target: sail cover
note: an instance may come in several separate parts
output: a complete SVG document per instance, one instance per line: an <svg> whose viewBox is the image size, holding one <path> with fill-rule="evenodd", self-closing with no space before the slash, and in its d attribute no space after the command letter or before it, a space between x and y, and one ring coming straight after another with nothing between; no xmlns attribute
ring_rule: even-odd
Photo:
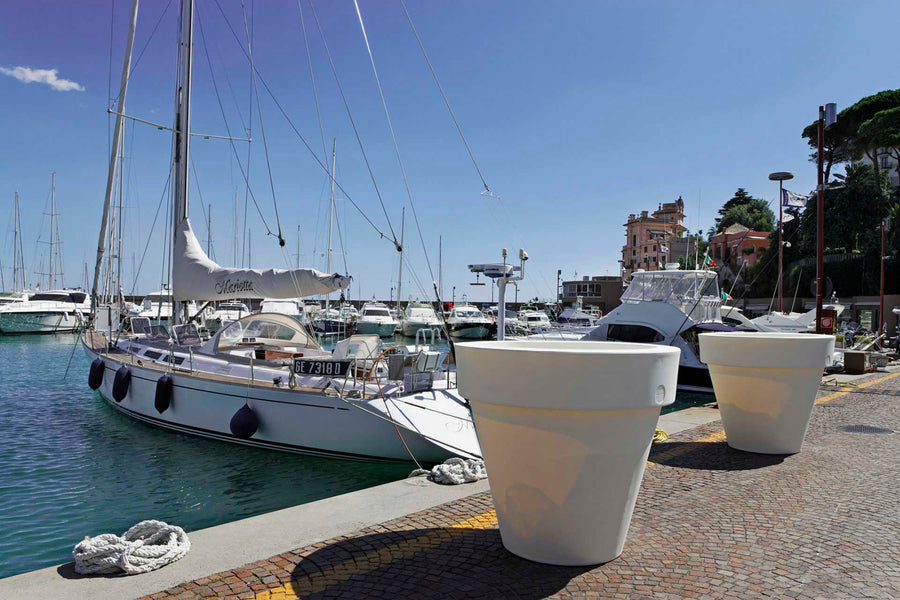
<svg viewBox="0 0 900 600"><path fill-rule="evenodd" d="M206 255L192 231L189 220L185 219L179 226L175 242L173 274L173 295L175 300L212 301L243 298L292 298L324 294L345 288L350 284L351 278L335 274L326 274L313 269L268 269L264 270L221 267Z"/></svg>

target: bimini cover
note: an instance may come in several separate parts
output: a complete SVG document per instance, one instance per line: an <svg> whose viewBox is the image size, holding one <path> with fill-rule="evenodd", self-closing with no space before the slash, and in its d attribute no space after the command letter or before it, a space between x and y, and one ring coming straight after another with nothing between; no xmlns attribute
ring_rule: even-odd
<svg viewBox="0 0 900 600"><path fill-rule="evenodd" d="M313 269L268 269L264 270L221 267L206 255L192 231L189 220L185 219L180 225L176 236L173 273L173 295L176 300L187 300L210 301L243 298L292 298L324 294L345 288L350 284L351 278L335 274L326 274Z"/></svg>

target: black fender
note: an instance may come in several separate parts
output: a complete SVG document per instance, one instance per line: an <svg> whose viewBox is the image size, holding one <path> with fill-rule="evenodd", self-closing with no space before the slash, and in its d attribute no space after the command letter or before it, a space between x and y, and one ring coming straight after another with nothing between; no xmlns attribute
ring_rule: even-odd
<svg viewBox="0 0 900 600"><path fill-rule="evenodd" d="M102 385L105 368L105 363L102 359L98 357L91 362L88 383L91 390L96 390Z"/></svg>
<svg viewBox="0 0 900 600"><path fill-rule="evenodd" d="M129 389L131 377L131 371L129 367L123 365L116 371L115 378L113 383L112 392L113 399L117 402L121 402L126 396Z"/></svg>
<svg viewBox="0 0 900 600"><path fill-rule="evenodd" d="M242 439L249 439L255 434L259 426L259 419L255 412L246 404L232 416L230 423L230 430L235 437Z"/></svg>
<svg viewBox="0 0 900 600"><path fill-rule="evenodd" d="M158 413L162 414L170 407L174 387L172 378L165 374L157 380L154 405Z"/></svg>

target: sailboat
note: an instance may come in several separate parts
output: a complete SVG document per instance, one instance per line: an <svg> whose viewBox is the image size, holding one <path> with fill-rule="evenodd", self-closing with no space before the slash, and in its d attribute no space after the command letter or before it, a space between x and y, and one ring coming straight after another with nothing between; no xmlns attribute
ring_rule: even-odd
<svg viewBox="0 0 900 600"><path fill-rule="evenodd" d="M203 251L191 227L188 208L193 0L183 0L179 75L174 132L174 160L172 294L175 301L174 326L122 327L97 293L103 259L107 222L102 222L92 293L94 324L82 336L84 350L91 361L88 383L111 407L136 419L179 432L257 447L320 456L365 461L421 461L435 463L452 456L477 457L480 453L469 408L456 389L455 374L442 368L444 356L435 351L383 350L378 336L357 335L339 342L333 352L325 351L297 320L279 313L258 313L245 316L219 330L207 341L201 340L197 326L184 315L184 301L238 300L252 297L294 298L318 295L346 289L351 277L308 269L258 269L221 267ZM134 2L112 149L119 147L138 0ZM116 159L111 157L107 191L116 175ZM108 218L109 192L104 207L104 219Z"/></svg>
<svg viewBox="0 0 900 600"><path fill-rule="evenodd" d="M62 258L59 237L59 220L56 208L55 187L55 173L51 173L50 233L48 271L40 274L47 276L47 291L40 291L30 294L27 300L5 304L0 311L0 332L7 334L59 333L73 331L80 326L90 307L86 292L77 289L73 290L63 288ZM16 200L16 219L18 225L18 194Z"/></svg>

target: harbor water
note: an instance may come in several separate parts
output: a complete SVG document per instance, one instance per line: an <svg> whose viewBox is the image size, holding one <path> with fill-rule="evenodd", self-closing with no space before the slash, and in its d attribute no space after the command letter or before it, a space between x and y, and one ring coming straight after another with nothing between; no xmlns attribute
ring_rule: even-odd
<svg viewBox="0 0 900 600"><path fill-rule="evenodd" d="M73 546L85 536L109 532L120 534L142 519L158 519L184 527L188 532L404 478L409 474L412 465L352 463L263 450L210 440L153 427L116 412L87 387L88 362L74 335L46 335L42 336L0 336L3 373L0 388L0 578L69 561ZM710 401L708 396L680 396L666 412ZM384 342L413 344L413 340L398 338Z"/></svg>

